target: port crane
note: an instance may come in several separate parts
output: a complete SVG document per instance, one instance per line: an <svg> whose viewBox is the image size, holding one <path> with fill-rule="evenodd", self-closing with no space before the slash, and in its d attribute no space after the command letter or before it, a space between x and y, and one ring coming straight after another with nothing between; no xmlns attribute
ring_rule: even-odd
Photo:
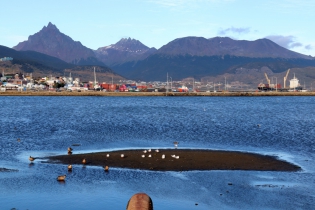
<svg viewBox="0 0 315 210"><path fill-rule="evenodd" d="M288 75L290 71L290 69L288 69L288 70L285 77L284 78L284 88L286 88L286 82Z"/></svg>
<svg viewBox="0 0 315 210"><path fill-rule="evenodd" d="M270 87L270 80L267 75L268 74L264 73L268 84Z"/></svg>

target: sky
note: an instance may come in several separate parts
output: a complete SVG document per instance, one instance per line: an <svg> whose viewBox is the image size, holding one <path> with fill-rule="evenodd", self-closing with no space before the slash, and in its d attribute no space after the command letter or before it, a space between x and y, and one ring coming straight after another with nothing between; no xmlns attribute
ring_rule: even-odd
<svg viewBox="0 0 315 210"><path fill-rule="evenodd" d="M80 41L83 45L94 50L116 43L122 38L132 38L138 40L148 47L154 47L158 49L175 39L190 36L209 38L218 37L229 37L236 40L247 40L251 41L263 38L267 38L290 50L307 55L315 56L315 0L309 0L43 0L11 0L1 2L0 22L0 45L14 47L20 42L27 40L29 35L32 35L39 31L50 22L55 25L62 32L76 41Z"/></svg>

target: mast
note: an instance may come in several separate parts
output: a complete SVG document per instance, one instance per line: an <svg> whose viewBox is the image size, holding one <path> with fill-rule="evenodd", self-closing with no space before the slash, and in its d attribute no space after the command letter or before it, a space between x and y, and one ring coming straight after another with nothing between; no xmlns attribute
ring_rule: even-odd
<svg viewBox="0 0 315 210"><path fill-rule="evenodd" d="M96 79L95 66L94 69L94 85L96 85Z"/></svg>

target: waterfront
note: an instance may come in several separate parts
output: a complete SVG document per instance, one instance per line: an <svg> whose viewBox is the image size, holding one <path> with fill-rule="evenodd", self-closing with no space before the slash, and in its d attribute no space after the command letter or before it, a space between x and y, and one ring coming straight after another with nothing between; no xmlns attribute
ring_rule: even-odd
<svg viewBox="0 0 315 210"><path fill-rule="evenodd" d="M313 110L315 103L313 97L278 97L152 97L77 97L27 96L23 97L11 96L1 96L2 112L0 121L1 129L1 156L0 167L18 170L11 172L0 172L0 199L0 206L4 209L124 209L130 197L137 192L145 192L152 198L155 209L311 209L314 205L315 161L314 132L315 114ZM42 163L36 160L33 165L29 163L28 156L42 157L51 155L66 154L67 147L74 145L74 152L79 153L116 150L116 149L173 148L173 141L179 141L179 148L226 150L251 152L276 156L301 167L303 171L295 172L224 171L205 171L161 172L113 168L106 174L102 167L75 165L72 173L68 173L65 165ZM62 174L68 174L65 183L56 182L56 177Z"/></svg>

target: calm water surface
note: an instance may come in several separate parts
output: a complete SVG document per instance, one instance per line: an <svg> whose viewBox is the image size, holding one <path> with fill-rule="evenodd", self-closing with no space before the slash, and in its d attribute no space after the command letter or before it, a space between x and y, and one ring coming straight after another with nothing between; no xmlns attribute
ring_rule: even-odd
<svg viewBox="0 0 315 210"><path fill-rule="evenodd" d="M134 193L145 192L152 198L155 210L172 209L176 210L235 209L315 209L315 148L314 144L315 128L315 97L309 97L0 97L1 104L0 127L0 168L16 169L18 172L0 172L0 209L9 210L15 208L20 210L61 209L77 210L82 209L125 209L129 199ZM100 167L75 165L72 173L68 173L64 164L47 164L37 160L31 165L28 160L28 156L42 157L66 153L67 148L73 144L81 144L73 149L75 153L124 149L151 148L173 148L173 141L179 141L179 148L192 148L245 151L271 155L298 165L303 169L299 172L214 171L168 172L158 172L112 168L108 174ZM56 182L56 176L67 173L67 179L65 183Z"/></svg>

